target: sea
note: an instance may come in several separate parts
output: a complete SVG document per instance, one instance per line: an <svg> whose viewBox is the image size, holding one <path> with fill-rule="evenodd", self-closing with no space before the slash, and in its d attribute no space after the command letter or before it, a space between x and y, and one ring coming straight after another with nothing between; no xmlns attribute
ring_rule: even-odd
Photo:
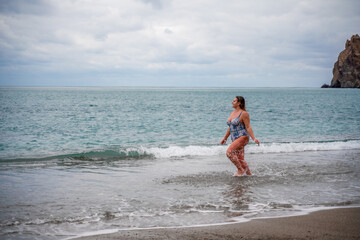
<svg viewBox="0 0 360 240"><path fill-rule="evenodd" d="M248 221L255 218L281 217L299 215L322 209L360 206L360 91L355 89L281 88L194 88L118 87L0 87L0 239L66 239L124 230L213 225ZM260 147L251 140L245 148L245 159L254 175L250 176L232 177L236 169L225 154L231 140L225 145L219 145L227 130L226 122L232 110L232 101L235 96L244 96L254 135L260 142Z"/></svg>

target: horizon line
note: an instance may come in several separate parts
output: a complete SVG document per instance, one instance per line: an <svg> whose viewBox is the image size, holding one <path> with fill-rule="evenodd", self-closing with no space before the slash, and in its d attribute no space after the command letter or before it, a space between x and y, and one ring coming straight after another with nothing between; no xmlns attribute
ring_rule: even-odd
<svg viewBox="0 0 360 240"><path fill-rule="evenodd" d="M257 86L249 87L245 87L237 86L239 87L229 86L150 86L152 85L145 86L147 85L141 86L134 86L122 85L124 86L116 85L0 85L0 88L42 88L40 87L48 88L55 87L53 88L60 87L70 88L73 87L89 87L87 88L97 87L112 88L110 87L129 88L200 88L198 89L205 88L230 88L228 89L235 88L313 88L318 89L316 88L321 88L321 86L317 87L297 86L287 86L267 87L261 87Z"/></svg>

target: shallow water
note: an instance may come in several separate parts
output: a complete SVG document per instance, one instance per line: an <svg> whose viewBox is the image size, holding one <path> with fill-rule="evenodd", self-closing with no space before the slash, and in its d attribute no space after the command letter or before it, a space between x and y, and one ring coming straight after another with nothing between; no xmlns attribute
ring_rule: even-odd
<svg viewBox="0 0 360 240"><path fill-rule="evenodd" d="M70 164L59 162L50 167L38 165L28 166L17 166L1 173L1 192L6 193L1 199L1 223L3 237L18 239L22 237L44 239L63 238L86 232L107 229L114 229L194 225L238 221L256 217L292 215L314 207L348 206L360 204L360 172L358 158L360 150L335 151L259 154L249 154L247 158L254 175L236 178L232 177L233 165L224 157L182 157L166 159L147 159L100 162L90 167L87 161Z"/></svg>
<svg viewBox="0 0 360 240"><path fill-rule="evenodd" d="M320 207L360 206L360 139L360 112L356 104L359 99L358 90L280 89L162 89L57 88L0 88L2 104L0 150L0 216L1 238L12 239L62 239L88 232L112 229L197 225L241 221L257 217L292 215ZM233 95L245 95L251 116L253 128L262 145L257 146L251 142L246 148L246 158L254 175L235 178L231 177L235 169L225 155L226 147L218 144L226 130L226 120L231 110ZM139 98L148 100L142 105Z"/></svg>

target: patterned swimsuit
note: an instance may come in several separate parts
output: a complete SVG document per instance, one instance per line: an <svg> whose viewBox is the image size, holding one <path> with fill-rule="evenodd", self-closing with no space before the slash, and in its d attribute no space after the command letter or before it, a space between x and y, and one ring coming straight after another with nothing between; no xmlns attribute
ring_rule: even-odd
<svg viewBox="0 0 360 240"><path fill-rule="evenodd" d="M227 125L229 126L230 130L231 137L232 141L234 141L238 138L242 136L248 136L248 133L246 129L245 128L244 124L240 122L240 117L243 112L241 112L238 117L231 120L232 121L227 121Z"/></svg>

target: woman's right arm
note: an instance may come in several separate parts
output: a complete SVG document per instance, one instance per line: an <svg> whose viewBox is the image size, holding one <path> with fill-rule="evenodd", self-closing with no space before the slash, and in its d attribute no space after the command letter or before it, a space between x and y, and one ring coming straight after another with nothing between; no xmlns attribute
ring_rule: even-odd
<svg viewBox="0 0 360 240"><path fill-rule="evenodd" d="M226 133L224 137L221 141L220 144L225 144L227 140L228 136L229 138L230 133L230 129L228 128Z"/></svg>

